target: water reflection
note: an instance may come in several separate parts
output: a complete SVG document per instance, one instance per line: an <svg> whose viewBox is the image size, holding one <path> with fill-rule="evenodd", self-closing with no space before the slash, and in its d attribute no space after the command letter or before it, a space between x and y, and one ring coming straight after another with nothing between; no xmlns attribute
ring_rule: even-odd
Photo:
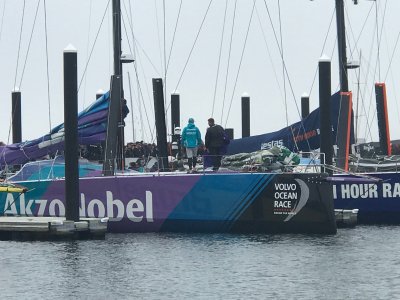
<svg viewBox="0 0 400 300"><path fill-rule="evenodd" d="M345 295L350 298L393 298L400 292L400 262L396 254L400 249L400 232L398 227L374 227L360 226L354 229L342 229L334 236L309 235L221 234L108 234L105 241L33 242L0 242L0 283L3 299L19 299L28 297L35 299L52 298L57 299L80 298L114 298L129 299L134 297L155 299L186 298L277 298L338 299Z"/></svg>

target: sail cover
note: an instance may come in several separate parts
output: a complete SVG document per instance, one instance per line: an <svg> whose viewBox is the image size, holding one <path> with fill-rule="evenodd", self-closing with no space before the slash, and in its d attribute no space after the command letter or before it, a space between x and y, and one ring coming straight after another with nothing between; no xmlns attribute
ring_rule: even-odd
<svg viewBox="0 0 400 300"><path fill-rule="evenodd" d="M58 152L63 151L64 145L64 124L61 124L52 129L50 133L37 139L4 146L0 146L0 169L4 169L8 165L18 165L41 158L47 155L54 155ZM87 108L78 114L78 137L80 145L97 144L105 140L107 124L108 110L110 98L110 93L107 92L93 103Z"/></svg>
<svg viewBox="0 0 400 300"><path fill-rule="evenodd" d="M274 146L284 146L293 152L303 151L306 152L320 148L320 120L319 107L310 113L309 116L300 121L293 124L278 131L274 132L232 140L228 147L227 154L232 155L232 154L253 152L258 150L271 148ZM333 144L337 144L336 142L340 104L340 93L338 92L331 96L331 116ZM354 145L354 134L353 119L351 125L350 143Z"/></svg>

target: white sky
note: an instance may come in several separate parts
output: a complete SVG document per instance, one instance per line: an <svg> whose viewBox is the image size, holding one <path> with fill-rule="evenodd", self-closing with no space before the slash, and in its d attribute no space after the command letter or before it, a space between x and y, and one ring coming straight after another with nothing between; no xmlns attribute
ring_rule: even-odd
<svg viewBox="0 0 400 300"><path fill-rule="evenodd" d="M304 92L310 93L312 111L318 104L318 75L314 81L318 60L323 52L332 58L332 93L338 89L338 78L335 16L328 32L335 5L335 0L265 0L257 0L239 73L238 68L254 1L238 0L228 74L227 69L235 0L228 0L226 19L213 117L224 126L234 128L236 137L241 137L241 95L245 92L251 96L251 135L274 131L299 120L300 98ZM70 43L78 49L78 77L80 82L98 30L99 35L79 92L79 109L85 107L94 100L97 89L109 90L110 75L113 71L111 21L111 2L99 32L100 24L109 0L47 0L47 30L50 98L48 94L43 0L40 4L28 57L26 55L37 4L35 0L26 1L20 50L18 54L24 0L0 0L0 97L1 101L0 120L0 141L10 142L11 91L15 85L20 86L22 94L22 140L40 137L49 131L51 115L51 128L63 122L63 49ZM187 119L192 116L203 135L212 112L226 0L213 0L183 75L183 70L210 1L183 0L174 42L170 55L172 40L181 0L158 0L134 1L120 0L128 38L123 27L123 52L133 53L133 35L138 39L135 51L140 89L137 83L134 64L124 65L124 89L129 106L132 98L136 140L151 141L150 129L154 128L152 88L151 78L164 77L164 55L170 59L167 75L167 104L176 86L181 96L181 126L186 125ZM358 60L361 50L360 92L357 96L357 70L349 70L349 85L353 93L353 101L359 99L359 137L377 141L377 120L373 113L375 106L373 83L386 80L389 106L389 120L392 139L400 139L398 91L400 76L400 50L395 47L400 30L399 16L400 0L379 0L375 2L360 0L358 5L353 5L353 1L345 0L347 36L347 54L349 60ZM284 82L282 74L282 62L266 7L267 3L278 42L283 42L283 53L289 78ZM133 140L132 122L129 114L125 133L127 142ZM165 48L164 33L163 3L165 3ZM376 19L378 23L379 48L377 42ZM132 79L130 89L127 71ZM27 63L21 80L25 58ZM167 129L170 130L169 112ZM133 34L130 27L129 22L133 23ZM287 109L288 120L286 119L285 102ZM326 35L327 41L323 50Z"/></svg>

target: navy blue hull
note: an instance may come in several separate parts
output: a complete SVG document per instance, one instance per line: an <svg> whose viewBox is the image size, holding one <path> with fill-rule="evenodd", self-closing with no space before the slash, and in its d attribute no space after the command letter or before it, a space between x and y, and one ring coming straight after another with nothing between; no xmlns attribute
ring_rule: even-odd
<svg viewBox="0 0 400 300"><path fill-rule="evenodd" d="M390 172L385 173L369 173L365 175L379 179L379 182L374 182L370 180L360 181L356 182L352 180L353 176L340 175L334 176L347 179L343 182L338 182L334 184L334 204L336 209L359 209L358 216L358 222L362 224L400 224L400 173Z"/></svg>

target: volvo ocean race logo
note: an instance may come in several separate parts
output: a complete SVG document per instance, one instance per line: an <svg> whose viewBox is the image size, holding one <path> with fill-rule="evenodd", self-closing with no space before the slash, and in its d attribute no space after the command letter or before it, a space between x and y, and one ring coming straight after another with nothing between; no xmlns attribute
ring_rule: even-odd
<svg viewBox="0 0 400 300"><path fill-rule="evenodd" d="M273 211L274 215L286 215L284 222L288 221L300 211L306 204L308 200L309 196L309 188L303 180L299 179L294 179L295 181L276 182L275 184Z"/></svg>

